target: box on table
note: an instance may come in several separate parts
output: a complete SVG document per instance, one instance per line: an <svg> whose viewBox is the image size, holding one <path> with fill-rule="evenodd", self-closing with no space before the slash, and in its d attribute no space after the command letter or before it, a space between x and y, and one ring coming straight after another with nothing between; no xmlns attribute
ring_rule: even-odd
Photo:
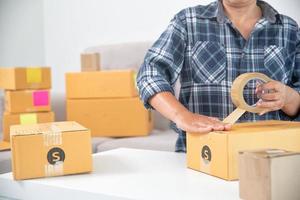
<svg viewBox="0 0 300 200"><path fill-rule="evenodd" d="M25 125L30 124L45 123L52 122L55 120L55 116L53 112L45 112L29 113L13 114L6 112L5 112L3 116L3 140L9 142L10 140L10 126L15 125Z"/></svg>
<svg viewBox="0 0 300 200"><path fill-rule="evenodd" d="M265 200L300 199L300 153L290 152L282 150L271 149L269 150L252 151L240 152L239 159L240 178L239 182L240 188L240 198L244 200Z"/></svg>
<svg viewBox="0 0 300 200"><path fill-rule="evenodd" d="M68 99L74 99L97 98L115 98L134 97L138 96L135 81L135 77L136 73L132 70L122 70L118 71L84 72L78 73L66 73L66 95Z"/></svg>
<svg viewBox="0 0 300 200"><path fill-rule="evenodd" d="M50 94L49 90L18 90L14 91L6 90L5 93L5 111L12 113L17 113L34 112L51 111Z"/></svg>
<svg viewBox="0 0 300 200"><path fill-rule="evenodd" d="M43 177L82 173L88 172L92 172L92 163L91 140L90 131L76 122L55 122L53 123L49 123L29 125L15 125L11 127L12 166L13 174L15 180L19 180Z"/></svg>
<svg viewBox="0 0 300 200"><path fill-rule="evenodd" d="M67 120L76 121L87 127L91 130L92 136L105 136L114 137L137 136L146 136L151 132L153 125L152 119L151 112L145 109L142 103L138 97L134 98L127 98L105 99L67 99Z"/></svg>
<svg viewBox="0 0 300 200"><path fill-rule="evenodd" d="M212 132L208 134L187 133L187 166L192 169L196 170L218 177L228 180L234 180L238 179L238 152L246 150L264 149L268 148L283 149L290 151L300 151L300 122L276 121L263 121L259 122L235 124L231 131L223 132Z"/></svg>
<svg viewBox="0 0 300 200"><path fill-rule="evenodd" d="M6 68L2 67L1 69L0 67L0 88L2 88L8 90L14 90L35 89L50 89L51 87L51 71L49 67L27 67L29 68L24 67Z"/></svg>
<svg viewBox="0 0 300 200"><path fill-rule="evenodd" d="M91 71L99 71L101 67L100 64L100 54L98 53L85 53L81 54L81 70L82 72Z"/></svg>

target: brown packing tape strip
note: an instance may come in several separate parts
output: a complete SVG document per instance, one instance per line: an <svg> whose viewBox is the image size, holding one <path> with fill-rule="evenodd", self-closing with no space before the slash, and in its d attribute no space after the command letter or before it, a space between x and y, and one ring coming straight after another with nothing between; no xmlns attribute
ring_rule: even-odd
<svg viewBox="0 0 300 200"><path fill-rule="evenodd" d="M11 149L10 143L5 141L0 141L0 151L6 151Z"/></svg>
<svg viewBox="0 0 300 200"><path fill-rule="evenodd" d="M245 73L236 78L234 82L233 83L231 90L231 97L234 104L237 108L236 110L232 112L229 116L224 119L223 122L229 124L233 124L247 111L253 113L260 113L265 111L265 109L252 106L248 105L245 100L243 95L244 93L244 89L248 82L252 80L260 80L264 82L269 82L273 80L264 74L260 73Z"/></svg>

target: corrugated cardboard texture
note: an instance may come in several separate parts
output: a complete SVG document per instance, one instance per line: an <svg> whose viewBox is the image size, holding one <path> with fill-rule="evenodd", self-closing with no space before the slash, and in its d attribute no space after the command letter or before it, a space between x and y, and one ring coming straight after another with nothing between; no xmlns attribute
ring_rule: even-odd
<svg viewBox="0 0 300 200"><path fill-rule="evenodd" d="M117 98L134 97L138 96L137 90L135 86L135 72L131 70L124 70L120 71L112 71L92 72L70 73L66 73L66 95L68 99L76 99L99 98Z"/></svg>
<svg viewBox="0 0 300 200"><path fill-rule="evenodd" d="M51 71L49 67L31 67L26 68L24 67L6 68L2 67L4 68L0 68L0 88L8 90L15 90L36 89L50 89L51 87Z"/></svg>
<svg viewBox="0 0 300 200"><path fill-rule="evenodd" d="M76 121L84 125L85 127L90 128L92 132L92 136L108 136L113 137L136 136L143 136L147 135L151 132L153 125L151 113L144 108L141 101L137 98L104 99L91 99L81 100L77 99L73 100L67 100L67 120Z"/></svg>
<svg viewBox="0 0 300 200"><path fill-rule="evenodd" d="M262 121L260 122L235 124L232 130L227 132L214 132L207 134L187 133L187 157L188 167L200 171L228 180L234 180L238 179L238 151L272 148L279 149L284 149L292 151L300 151L300 122L274 121ZM211 153L211 161L205 163L202 159L206 160L201 155L201 151L203 151L205 145L208 147ZM226 152L226 157L223 153ZM210 171L206 170L210 168Z"/></svg>
<svg viewBox="0 0 300 200"><path fill-rule="evenodd" d="M241 152L239 156L240 176L240 197L245 200L270 200L293 199L300 199L300 194L299 190L300 186L300 153L290 152L282 152L271 150L267 150L263 151Z"/></svg>
<svg viewBox="0 0 300 200"><path fill-rule="evenodd" d="M15 179L19 180L43 177L48 176L56 176L88 172L92 171L92 162L91 141L90 132L89 130L74 122L59 122L55 123L30 125L16 125L11 127L12 142L11 140L12 148L12 152L13 174Z"/></svg>
<svg viewBox="0 0 300 200"><path fill-rule="evenodd" d="M100 64L100 54L98 53L84 53L86 54L81 54L81 70L82 72L91 71L99 71L101 67Z"/></svg>

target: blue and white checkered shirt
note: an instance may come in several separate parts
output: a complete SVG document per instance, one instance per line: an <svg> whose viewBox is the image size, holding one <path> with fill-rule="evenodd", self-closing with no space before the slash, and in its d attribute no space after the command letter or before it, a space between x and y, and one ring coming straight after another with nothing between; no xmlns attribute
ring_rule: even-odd
<svg viewBox="0 0 300 200"><path fill-rule="evenodd" d="M175 16L166 30L149 50L138 74L137 83L141 98L147 108L152 108L147 101L155 94L165 91L174 92L173 86L180 76L181 87L179 97L179 101L192 112L223 119L231 113L235 108L231 100L230 91L232 83L238 75L248 72L260 72L293 88L300 92L300 32L297 23L289 17L280 14L268 4L262 1L257 2L263 12L263 16L257 23L248 40L243 37L224 13L222 2L220 0L205 6L200 6L184 9ZM246 113L240 118L239 122L263 120L299 120L299 117L292 119L280 111L274 111L261 116L251 113ZM185 132L178 129L174 123L172 127L179 135L176 145L176 152L186 152L186 141ZM252 106L258 99L254 94L255 83L246 85L244 98Z"/></svg>

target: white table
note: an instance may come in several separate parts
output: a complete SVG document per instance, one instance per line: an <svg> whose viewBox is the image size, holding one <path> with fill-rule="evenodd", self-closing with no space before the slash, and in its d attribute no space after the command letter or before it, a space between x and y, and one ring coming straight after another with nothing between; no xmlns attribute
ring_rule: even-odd
<svg viewBox="0 0 300 200"><path fill-rule="evenodd" d="M63 199L82 200L119 200L123 199L132 200L169 200L191 200L195 199L215 200L219 199L226 200L230 200L239 199L238 188L238 183L226 181L198 172L186 168L185 154L179 154L171 152L166 152L143 150L127 149L124 148L100 153L94 155L94 173L88 174L78 175L21 181L17 182L12 179L12 174L10 173L0 175L0 196L19 199L42 200L59 200Z"/></svg>

